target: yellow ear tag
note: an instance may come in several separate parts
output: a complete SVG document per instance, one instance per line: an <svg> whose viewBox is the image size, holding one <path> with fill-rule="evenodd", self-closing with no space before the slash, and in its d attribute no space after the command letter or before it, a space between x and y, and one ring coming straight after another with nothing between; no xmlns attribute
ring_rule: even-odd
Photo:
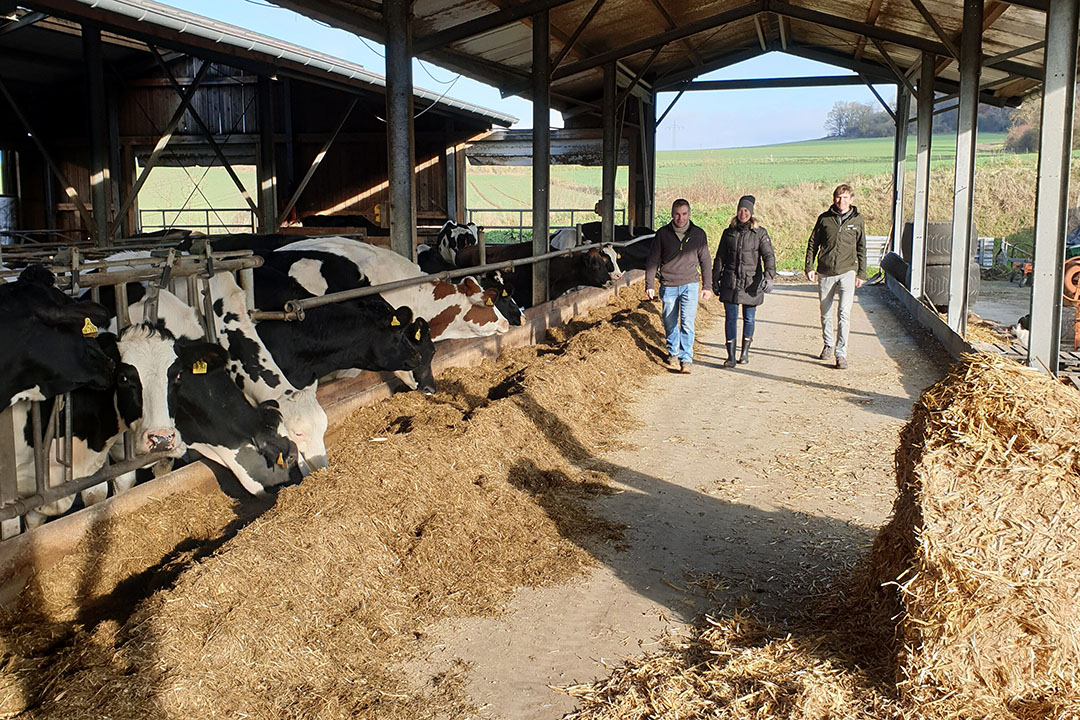
<svg viewBox="0 0 1080 720"><path fill-rule="evenodd" d="M198 360L193 364L192 369L192 374L206 374L207 370L207 363L203 360Z"/></svg>
<svg viewBox="0 0 1080 720"><path fill-rule="evenodd" d="M97 337L99 330L88 317L85 320L81 331L83 336L91 338Z"/></svg>
<svg viewBox="0 0 1080 720"><path fill-rule="evenodd" d="M421 339L421 330L418 328L415 335L415 339L418 343Z"/></svg>
<svg viewBox="0 0 1080 720"><path fill-rule="evenodd" d="M490 307L494 305L493 301L490 297L486 297L488 298L485 298L485 305Z"/></svg>
<svg viewBox="0 0 1080 720"><path fill-rule="evenodd" d="M282 453L279 453L276 463L278 467L284 468L287 466L286 465L284 461Z"/></svg>
<svg viewBox="0 0 1080 720"><path fill-rule="evenodd" d="M399 320L396 316L393 316L391 323L391 326L394 327L400 326L401 324Z"/></svg>
<svg viewBox="0 0 1080 720"><path fill-rule="evenodd" d="M505 290L506 289L502 290L502 297L506 297L510 294Z"/></svg>

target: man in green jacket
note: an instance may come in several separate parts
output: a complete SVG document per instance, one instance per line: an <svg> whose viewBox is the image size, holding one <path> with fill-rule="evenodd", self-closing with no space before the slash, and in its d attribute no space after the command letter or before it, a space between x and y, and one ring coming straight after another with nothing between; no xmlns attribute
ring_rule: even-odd
<svg viewBox="0 0 1080 720"><path fill-rule="evenodd" d="M808 242L805 263L807 279L818 282L822 333L825 344L818 358L825 361L835 358L836 368L847 369L847 344L850 322L850 313L856 289L862 286L866 278L866 243L864 223L852 201L853 193L849 185L841 184L834 190L832 206L818 217ZM833 330L833 307L835 299L839 301L837 316L838 329L835 338Z"/></svg>

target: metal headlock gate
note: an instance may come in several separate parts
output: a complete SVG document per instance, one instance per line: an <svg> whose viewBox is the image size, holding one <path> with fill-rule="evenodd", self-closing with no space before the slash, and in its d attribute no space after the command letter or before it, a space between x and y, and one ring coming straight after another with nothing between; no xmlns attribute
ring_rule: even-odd
<svg viewBox="0 0 1080 720"><path fill-rule="evenodd" d="M43 262L57 275L57 286L73 295L88 288L96 300L103 285L115 288L118 332L131 324L126 282L146 283L143 321L156 322L156 298L162 289L175 289L177 281L186 280L188 300L203 323L204 336L211 342L217 342L209 283L215 273L237 272L251 320L303 321L304 310L438 280L449 280L490 271L511 269L605 246L622 248L653 236L612 243L591 243L529 257L486 264L482 231L480 235L480 265L288 302L281 311L261 311L254 309L253 269L262 265L262 258L249 251L213 252L213 237L193 243L192 254L184 255L171 246L126 244L122 246L89 250L68 247L57 251L35 246L33 250L9 251L5 259L26 262ZM13 407L0 411L0 528L3 540L21 531L20 517L33 510L167 458L165 451L136 456L129 434L125 433L124 460L107 465L88 477L73 478L71 393L57 398L42 433L41 402L30 402L29 414L34 433L33 456L36 481L33 488L18 487ZM125 250L149 250L151 257L112 260L88 259L85 254L106 256ZM54 454L63 477L50 477L50 453ZM17 274L22 270L1 270L0 281ZM59 428L61 411L64 415L63 429Z"/></svg>
<svg viewBox="0 0 1080 720"><path fill-rule="evenodd" d="M130 282L146 283L143 321L156 322L157 296L162 289L175 288L178 281L186 281L189 301L200 297L202 308L196 308L208 340L216 341L209 282L216 272L238 272L249 306L253 307L252 269L263 262L249 250L221 253L212 252L209 247L201 255L181 255L171 246L126 244L108 248L83 249L78 247L54 248L8 248L4 255L5 262L42 263L56 275L58 288L74 296L82 290L90 289L92 299L98 300L102 286L113 286L116 303L118 333L131 324L126 284ZM89 477L74 478L71 392L54 399L47 423L43 426L41 401L26 401L33 435L34 484L32 488L19 486L16 437L24 429L15 427L15 406L0 410L0 538L5 539L21 531L21 518L31 511L166 458L165 451L136 455L130 433L124 433L124 460L104 466ZM132 250L150 251L150 257L113 260L91 259L87 255L104 257L119 252ZM22 270L0 270L0 283L19 274ZM60 469L59 477L51 477L52 459Z"/></svg>

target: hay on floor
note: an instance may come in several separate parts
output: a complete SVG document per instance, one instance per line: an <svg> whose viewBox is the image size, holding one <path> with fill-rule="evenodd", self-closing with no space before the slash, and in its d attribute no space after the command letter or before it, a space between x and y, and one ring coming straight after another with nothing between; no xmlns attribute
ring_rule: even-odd
<svg viewBox="0 0 1080 720"><path fill-rule="evenodd" d="M782 627L771 627L745 613L701 626L690 640L670 651L627 662L602 682L563 689L582 701L576 720L713 718L729 720L969 720L1077 720L1080 716L1080 395L1050 378L993 354L966 355L947 377L924 392L903 432L896 454L898 494L893 515L852 577L839 582L821 607Z"/></svg>

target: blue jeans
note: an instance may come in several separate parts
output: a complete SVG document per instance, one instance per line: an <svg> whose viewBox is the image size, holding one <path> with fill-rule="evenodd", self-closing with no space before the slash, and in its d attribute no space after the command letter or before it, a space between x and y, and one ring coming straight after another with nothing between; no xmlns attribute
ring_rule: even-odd
<svg viewBox="0 0 1080 720"><path fill-rule="evenodd" d="M662 303L662 317L665 330L668 354L677 357L682 363L692 363L694 330L699 294L699 283L692 283L678 286L660 286L660 296Z"/></svg>
<svg viewBox="0 0 1080 720"><path fill-rule="evenodd" d="M725 328L726 340L730 341L737 339L737 325L739 304L724 302L725 314ZM755 317L757 306L749 305L742 305L743 327L742 338L753 339L755 325Z"/></svg>

